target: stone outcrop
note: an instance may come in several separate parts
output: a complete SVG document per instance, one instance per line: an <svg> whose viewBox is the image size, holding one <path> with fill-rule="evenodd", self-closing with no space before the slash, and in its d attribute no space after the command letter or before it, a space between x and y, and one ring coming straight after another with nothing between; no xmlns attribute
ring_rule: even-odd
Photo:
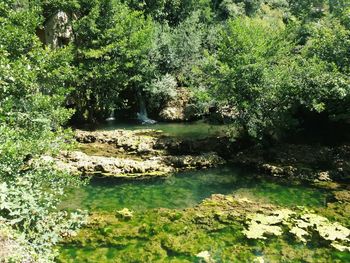
<svg viewBox="0 0 350 263"><path fill-rule="evenodd" d="M125 130L104 131L90 132L77 130L75 136L80 150L62 153L54 159L47 158L47 161L54 161L59 169L66 170L78 175L123 178L141 178L160 177L167 176L172 173L192 169L202 169L216 166L226 162L214 151L212 151L208 145L199 143L190 151L181 152L181 148L186 148L182 140L171 137L165 136L162 132L154 130L139 130L135 131ZM189 147L188 142L184 143ZM202 149L198 146L202 144Z"/></svg>
<svg viewBox="0 0 350 263"><path fill-rule="evenodd" d="M169 100L159 114L161 120L166 121L186 121L194 119L199 116L199 111L195 104L191 103L192 96L190 91L185 88L178 88L177 94L173 99Z"/></svg>
<svg viewBox="0 0 350 263"><path fill-rule="evenodd" d="M88 175L92 175L108 177L144 177L154 175L160 176L169 173L174 170L172 168L164 165L161 161L156 159L150 160L135 160L124 158L97 156L90 156L82 152L67 152L69 153L62 154L57 161L57 167L61 169L66 169L75 174Z"/></svg>
<svg viewBox="0 0 350 263"><path fill-rule="evenodd" d="M64 153L56 159L56 164L59 169L63 170L67 170L75 174L82 175L89 175L120 178L136 178L159 177L166 176L173 172L190 169L199 169L212 167L224 163L223 159L214 153L209 153L197 156L186 155L180 156L173 156L155 157L144 160L136 160L125 158L98 156L90 156L82 152L77 151Z"/></svg>
<svg viewBox="0 0 350 263"><path fill-rule="evenodd" d="M44 39L42 39L46 45L50 45L51 47L56 48L66 45L69 43L73 36L73 29L71 24L71 20L68 14L62 11L59 11L48 19L45 24L44 27Z"/></svg>
<svg viewBox="0 0 350 263"><path fill-rule="evenodd" d="M162 132L154 130L140 130L134 131L128 130L100 131L95 132L81 131L77 130L75 137L78 142L85 144L96 143L113 145L117 150L122 151L128 152L134 154L155 153L158 143L161 139L166 140L166 138L162 136Z"/></svg>
<svg viewBox="0 0 350 263"><path fill-rule="evenodd" d="M164 135L163 132L146 128L145 130L138 130L134 131L128 130L100 131L92 132L77 130L75 134L75 138L81 145L92 146L96 146L97 144L108 145L114 148L116 152L146 157L147 154L154 156L163 155L196 155L208 152L215 152L222 156L230 154L229 148L230 144L228 137L211 137L195 139L177 138Z"/></svg>

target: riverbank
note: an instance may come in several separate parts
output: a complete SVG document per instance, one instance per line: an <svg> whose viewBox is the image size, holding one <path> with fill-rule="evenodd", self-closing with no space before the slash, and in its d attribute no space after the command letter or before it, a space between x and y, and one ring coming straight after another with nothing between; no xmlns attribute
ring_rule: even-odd
<svg viewBox="0 0 350 263"><path fill-rule="evenodd" d="M216 135L185 137L178 137L169 135L160 130L148 129L139 129L133 130L117 129L115 130L89 131L75 130L76 145L72 151L61 153L55 160L59 169L66 169L77 175L137 179L141 179L167 176L172 173L194 169L204 169L221 165L227 162L247 167L265 175L288 180L300 180L317 183L336 182L350 182L350 145L346 144L331 146L296 144L289 144L283 143L268 147L256 146L242 147L239 142L232 142L225 134Z"/></svg>
<svg viewBox="0 0 350 263"><path fill-rule="evenodd" d="M91 132L78 130L75 133L75 138L78 143L75 150L62 153L54 159L56 166L62 170L67 170L71 173L76 175L85 176L110 177L128 179L141 179L167 176L172 173L182 171L196 169L204 169L217 166L225 163L225 160L220 156L218 152L222 151L221 143L228 139L224 137L212 137L200 139L185 139L168 136L162 132L156 130L147 129L134 131L126 130L102 131Z"/></svg>
<svg viewBox="0 0 350 263"><path fill-rule="evenodd" d="M345 143L340 145L332 146L311 145L301 144L285 144L285 143L266 148L257 145L238 152L230 159L234 163L250 167L264 174L278 178L293 180L300 180L317 183L328 182L333 182L348 183L350 180L350 145Z"/></svg>

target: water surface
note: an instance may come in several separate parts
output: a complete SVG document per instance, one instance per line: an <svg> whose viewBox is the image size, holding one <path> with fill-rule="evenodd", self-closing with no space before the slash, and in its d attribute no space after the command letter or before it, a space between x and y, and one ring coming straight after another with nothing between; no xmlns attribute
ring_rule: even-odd
<svg viewBox="0 0 350 263"><path fill-rule="evenodd" d="M116 210L127 208L137 213L137 217L129 222L121 222L116 225L106 225L95 230L91 229L86 232L87 245L67 244L61 248L59 262L94 262L98 263L133 262L201 262L195 257L186 252L173 254L169 252L165 259L156 259L160 249L156 239L160 237L173 243L172 238L183 241L184 251L190 250L193 242L199 247L194 251L208 250L217 262L226 262L225 257L232 254L231 249L238 249L240 260L234 262L253 262L246 259L256 252L265 251L272 258L275 254L276 261L265 261L269 262L278 262L279 253L296 253L295 258L300 258L300 254L307 254L309 261L304 262L346 262L350 257L346 252L337 252L331 249L323 247L309 247L299 243L289 242L274 238L263 243L259 241L250 241L243 237L241 226L237 225L229 225L223 229L212 232L204 230L190 233L193 241L186 241L186 236L173 236L172 231L177 228L176 224L181 224L181 220L172 224L162 223L162 226L157 226L159 217L153 212L152 208L161 208L180 209L194 206L213 194L234 194L240 197L281 205L285 207L305 206L310 208L323 207L330 194L324 190L301 184L284 183L259 176L250 170L228 166L218 168L198 171L183 172L165 179L148 181L122 181L107 179L92 180L90 184L70 193L62 207L70 209L86 209L92 212L111 212L113 216ZM152 229L160 228L144 240L125 233L130 228L130 233L141 226ZM328 255L327 259L322 258L324 254ZM301 262L299 261L284 261L288 262ZM151 238L157 233L154 240ZM162 236L158 231L164 232ZM123 234L118 234L119 229ZM105 239L100 235L106 235Z"/></svg>
<svg viewBox="0 0 350 263"><path fill-rule="evenodd" d="M177 137L184 138L201 138L209 136L221 135L226 131L227 127L226 125L214 125L207 123L203 121L199 121L187 123L161 123L161 122L151 125L143 125L137 122L122 122L110 121L112 122L107 122L96 127L93 129L104 130L108 130L125 129L129 130L152 129L161 130L166 134Z"/></svg>
<svg viewBox="0 0 350 263"><path fill-rule="evenodd" d="M94 179L87 185L70 193L63 205L66 208L77 209L75 208L86 209L92 211L114 211L125 207L130 209L137 210L156 208L183 208L192 207L214 194L236 194L243 197L261 199L275 204L289 206L307 206L311 207L324 205L327 197L326 191L304 185L283 184L266 179L256 177L256 174L248 170L227 166L217 168L198 171L183 172L165 179L159 179L148 181L124 181L109 179Z"/></svg>

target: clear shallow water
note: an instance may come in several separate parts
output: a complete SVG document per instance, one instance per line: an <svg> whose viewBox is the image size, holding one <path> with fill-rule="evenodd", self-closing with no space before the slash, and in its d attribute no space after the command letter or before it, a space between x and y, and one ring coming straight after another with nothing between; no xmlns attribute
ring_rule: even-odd
<svg viewBox="0 0 350 263"><path fill-rule="evenodd" d="M329 194L324 190L303 185L287 184L258 177L250 171L233 167L226 166L213 169L180 173L166 179L149 181L138 181L94 180L88 185L71 193L62 207L70 209L86 209L92 212L109 212L114 217L115 211L127 207L138 214L132 221L119 221L111 225L102 223L97 229L89 228L83 234L83 244L67 244L61 247L58 262L94 262L98 263L133 262L201 262L194 256L198 251L207 250L215 257L216 262L252 262L251 257L257 255L255 251L263 251L275 260L264 262L278 262L282 252L285 258L289 254L298 259L284 262L304 262L300 260L304 255L309 259L305 262L349 262L350 256L347 252L337 252L322 246L310 247L287 240L272 238L264 243L248 240L242 236L242 226L233 224L223 229L211 232L200 228L189 234L184 234L182 229L186 228L180 220L173 223L158 221L165 219L153 212L152 208L181 208L192 207L213 194L235 194L239 196L288 207L303 206L314 208L324 206ZM158 246L164 242L175 243L174 247L179 247L179 252L167 252L165 257L161 253L165 253L165 248ZM139 229L148 229L150 235L145 238L137 237ZM240 254L235 261L227 260L234 253ZM327 254L327 259L322 257Z"/></svg>
<svg viewBox="0 0 350 263"><path fill-rule="evenodd" d="M134 210L138 210L156 208L181 208L192 207L213 194L235 194L244 197L262 200L276 204L286 206L307 206L312 207L324 205L327 197L326 191L302 185L288 185L271 181L266 179L257 178L252 172L245 170L227 166L218 168L198 171L183 172L168 178L149 181L127 181L121 182L116 180L106 179L97 179L93 180L86 186L76 189L67 196L67 200L62 205L62 207L73 209L86 209L92 211L107 211L112 212L125 207Z"/></svg>
<svg viewBox="0 0 350 263"><path fill-rule="evenodd" d="M108 122L95 128L99 130L106 130L125 129L129 130L152 129L161 130L165 133L171 136L191 138L197 137L201 138L206 137L210 135L219 135L224 133L227 127L228 126L222 125L212 125L202 121L196 121L198 122L186 123L187 124L181 123L162 123L160 122L153 125L143 125L139 123L135 122L124 123L116 122Z"/></svg>

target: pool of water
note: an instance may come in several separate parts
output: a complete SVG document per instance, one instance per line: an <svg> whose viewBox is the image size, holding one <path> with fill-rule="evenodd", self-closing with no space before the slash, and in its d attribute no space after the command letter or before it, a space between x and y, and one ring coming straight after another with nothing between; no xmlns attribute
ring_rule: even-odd
<svg viewBox="0 0 350 263"><path fill-rule="evenodd" d="M153 129L160 130L167 134L171 136L191 138L200 138L224 134L227 129L227 125L214 125L201 121L186 123L161 123L161 122L151 125L143 125L137 122L119 122L114 121L110 122L107 122L96 127L92 127L95 129L102 130L129 129L128 130Z"/></svg>
<svg viewBox="0 0 350 263"><path fill-rule="evenodd" d="M198 171L183 172L167 178L148 181L127 181L121 182L116 180L106 179L97 179L93 180L87 185L70 193L61 207L72 209L86 209L90 211L106 211L111 212L119 209L126 208L137 210L156 208L185 208L194 206L213 194L236 194L243 197L261 199L267 202L285 206L307 206L311 207L324 205L327 197L327 192L316 188L312 188L304 185L287 185L256 177L255 174L247 170L228 166L218 168Z"/></svg>
<svg viewBox="0 0 350 263"><path fill-rule="evenodd" d="M91 212L102 212L115 218L115 211L126 208L136 212L136 217L129 221L113 221L109 224L101 223L96 229L90 228L83 230L81 243L66 244L61 247L58 262L94 262L98 263L121 262L201 262L194 256L198 251L207 250L215 257L216 262L251 262L252 256L260 255L262 250L275 260L266 262L278 262L282 252L285 259L291 253L293 260L284 262L302 262L304 255L308 258L307 262L348 262L350 255L345 252L337 252L324 246L312 247L286 240L273 238L265 242L248 240L242 236L242 225L234 224L212 232L200 227L196 230L187 234L183 232L187 225L182 225L181 220L171 223L166 221L152 208L168 208L175 213L181 209L195 206L204 199L214 194L234 194L240 197L271 203L287 207L304 206L310 208L323 208L329 196L329 191L301 184L283 183L258 176L253 172L245 169L229 166L225 166L217 168L205 170L180 173L168 178L149 181L120 181L108 179L93 180L87 185L71 192L61 207L68 209L85 209ZM164 255L166 249L158 245L175 242L175 247L179 247L179 252L169 251ZM146 237L138 236L140 229L147 232ZM236 261L229 261L233 253L237 253Z"/></svg>

